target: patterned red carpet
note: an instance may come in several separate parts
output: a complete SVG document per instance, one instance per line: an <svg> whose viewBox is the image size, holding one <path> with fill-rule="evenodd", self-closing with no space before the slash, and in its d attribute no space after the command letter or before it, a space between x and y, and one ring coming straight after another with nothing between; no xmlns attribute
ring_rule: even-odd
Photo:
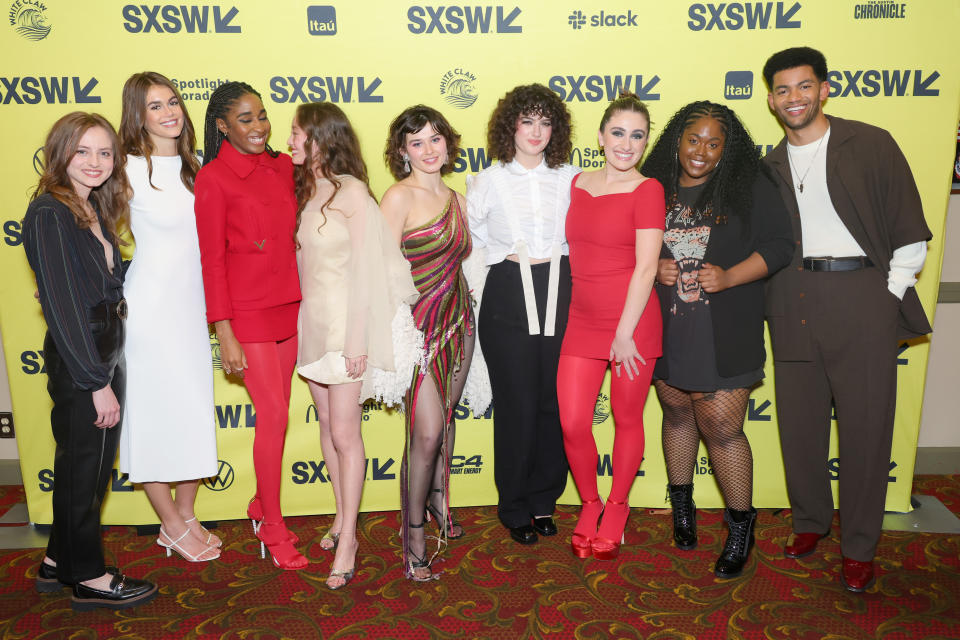
<svg viewBox="0 0 960 640"><path fill-rule="evenodd" d="M41 595L32 590L41 549L0 552L0 639L201 638L205 639L426 638L714 639L733 638L788 640L885 638L903 640L960 638L960 536L887 532L878 553L879 581L864 595L849 594L840 584L837 527L814 555L799 561L784 559L781 548L790 531L790 511L760 510L756 547L744 576L729 581L714 578L711 567L724 539L719 510L700 510L700 547L688 553L672 547L670 515L634 509L628 528L627 544L617 561L578 560L569 552L569 540L577 509L564 506L559 515L560 535L525 548L506 538L492 507L458 510L468 535L452 544L438 568L445 571L438 581L417 584L404 579L400 568L396 512L363 514L357 576L347 588L331 593L323 583L332 556L317 545L330 517L294 518L289 523L305 542L299 547L312 560L308 570L284 573L261 559L248 522L225 522L216 532L227 541L221 560L198 565L164 557L152 539L128 527L111 527L105 537L109 558L136 577L147 577L161 584L161 595L148 605L124 612L72 613L66 593ZM955 513L960 513L960 476L922 476L915 479L914 493L935 495ZM0 487L0 513L23 496L20 487Z"/></svg>

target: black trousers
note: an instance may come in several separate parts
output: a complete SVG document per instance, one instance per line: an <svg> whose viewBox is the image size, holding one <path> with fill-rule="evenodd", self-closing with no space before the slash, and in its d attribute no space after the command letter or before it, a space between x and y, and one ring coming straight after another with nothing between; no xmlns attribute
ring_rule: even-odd
<svg viewBox="0 0 960 640"><path fill-rule="evenodd" d="M113 428L103 429L94 426L97 416L91 393L77 388L48 332L44 341L45 361L48 377L48 390L54 405L51 414L51 426L56 445L54 463L53 522L46 555L56 562L58 580L72 584L102 576L105 571L101 534L100 512L116 455L122 419ZM123 321L113 313L103 313L101 319L89 322L101 359L113 368L111 386L122 408L124 403L125 373L123 354L124 330Z"/></svg>
<svg viewBox="0 0 960 640"><path fill-rule="evenodd" d="M532 516L551 515L566 485L568 468L563 446L556 387L557 370L562 339L567 322L571 285L569 261L565 256L561 261L555 334L551 336L529 335L519 264L506 260L491 267L486 280L478 323L480 344L488 366L493 395L494 416L494 473L499 496L498 516L506 527L529 525ZM533 281L542 334L547 297L549 262L532 266Z"/></svg>

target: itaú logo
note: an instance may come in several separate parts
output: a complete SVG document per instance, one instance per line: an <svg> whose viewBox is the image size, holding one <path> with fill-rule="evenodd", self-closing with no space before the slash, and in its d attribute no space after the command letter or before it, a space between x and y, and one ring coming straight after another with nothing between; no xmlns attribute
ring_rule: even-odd
<svg viewBox="0 0 960 640"><path fill-rule="evenodd" d="M753 71L728 71L725 76L724 87L724 97L728 100L740 100L752 98L753 93Z"/></svg>

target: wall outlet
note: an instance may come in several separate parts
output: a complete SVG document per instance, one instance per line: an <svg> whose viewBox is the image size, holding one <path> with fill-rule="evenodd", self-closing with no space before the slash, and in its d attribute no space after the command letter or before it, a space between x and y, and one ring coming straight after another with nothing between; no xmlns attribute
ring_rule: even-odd
<svg viewBox="0 0 960 640"><path fill-rule="evenodd" d="M15 438L13 417L12 413L8 412L0 412L0 438Z"/></svg>

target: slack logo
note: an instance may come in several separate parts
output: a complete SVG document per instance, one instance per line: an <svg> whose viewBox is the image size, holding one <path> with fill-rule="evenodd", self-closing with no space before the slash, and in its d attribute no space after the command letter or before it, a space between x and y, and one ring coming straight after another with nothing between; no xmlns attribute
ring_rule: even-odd
<svg viewBox="0 0 960 640"><path fill-rule="evenodd" d="M321 36L337 34L336 7L325 5L307 6L307 20L308 32L312 35Z"/></svg>
<svg viewBox="0 0 960 640"><path fill-rule="evenodd" d="M753 71L727 71L724 83L724 97L728 100L740 100L752 98L753 93Z"/></svg>

